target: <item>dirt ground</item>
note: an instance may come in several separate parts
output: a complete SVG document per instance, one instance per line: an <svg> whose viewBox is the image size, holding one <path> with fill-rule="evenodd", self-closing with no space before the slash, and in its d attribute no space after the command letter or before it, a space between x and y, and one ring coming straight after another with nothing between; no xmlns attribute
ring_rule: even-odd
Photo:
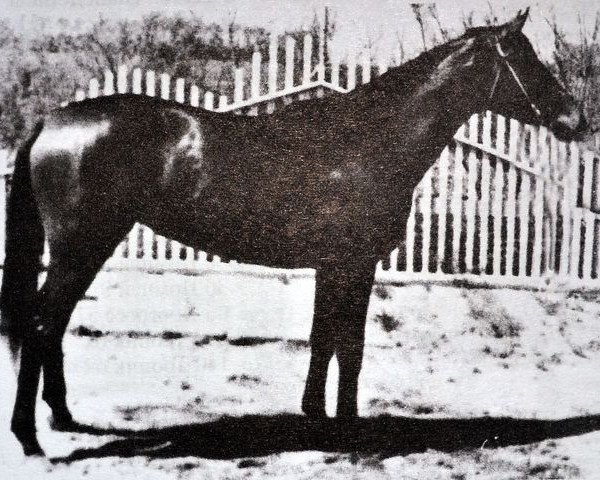
<svg viewBox="0 0 600 480"><path fill-rule="evenodd" d="M413 285L401 287L377 286L373 292L367 328L367 344L359 394L360 420L352 427L342 427L335 422L311 423L300 414L300 402L310 353L308 342L314 286L311 279L263 278L209 274L200 277L103 272L76 311L64 344L69 404L76 419L90 427L86 433L55 433L48 427L48 409L40 398L38 412L39 437L48 459L24 459L8 427L15 386L14 373L4 346L0 351L0 473L0 477L10 479L117 479L357 478L374 479L600 479L600 295ZM335 411L336 364L332 362L328 394L328 413Z"/></svg>

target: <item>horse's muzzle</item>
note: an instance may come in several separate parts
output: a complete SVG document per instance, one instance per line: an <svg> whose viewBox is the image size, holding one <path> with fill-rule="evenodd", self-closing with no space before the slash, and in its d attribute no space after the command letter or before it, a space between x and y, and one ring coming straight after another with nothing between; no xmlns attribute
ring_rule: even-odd
<svg viewBox="0 0 600 480"><path fill-rule="evenodd" d="M578 141L584 139L589 129L589 124L581 108L575 108L567 113L562 113L549 125L552 131L557 138L562 141Z"/></svg>

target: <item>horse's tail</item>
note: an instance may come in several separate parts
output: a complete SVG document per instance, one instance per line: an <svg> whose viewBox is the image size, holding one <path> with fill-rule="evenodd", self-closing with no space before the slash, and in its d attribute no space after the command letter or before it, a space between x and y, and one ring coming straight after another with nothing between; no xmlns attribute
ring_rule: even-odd
<svg viewBox="0 0 600 480"><path fill-rule="evenodd" d="M1 317L0 322L0 332L7 335L13 359L17 356L27 326L31 328L36 306L37 285L44 245L44 232L32 187L30 171L30 151L43 127L43 121L39 121L29 138L19 150L16 158L11 190L7 206L5 256L0 294Z"/></svg>

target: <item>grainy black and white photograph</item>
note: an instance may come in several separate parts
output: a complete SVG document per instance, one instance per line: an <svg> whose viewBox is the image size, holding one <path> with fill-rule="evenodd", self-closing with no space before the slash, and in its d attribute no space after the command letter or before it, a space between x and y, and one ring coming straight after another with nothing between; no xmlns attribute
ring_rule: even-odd
<svg viewBox="0 0 600 480"><path fill-rule="evenodd" d="M595 0L467 1L333 0L0 0L0 477L13 480L146 479L600 479L600 5Z"/></svg>

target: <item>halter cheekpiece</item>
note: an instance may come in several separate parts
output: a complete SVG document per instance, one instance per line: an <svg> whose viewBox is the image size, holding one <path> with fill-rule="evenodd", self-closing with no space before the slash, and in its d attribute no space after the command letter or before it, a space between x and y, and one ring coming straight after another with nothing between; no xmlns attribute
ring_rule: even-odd
<svg viewBox="0 0 600 480"><path fill-rule="evenodd" d="M511 74L516 83L529 103L531 108L536 115L540 118L542 117L541 112L534 102L532 100L526 89L508 59L508 55L501 47L500 41L496 36L495 48L499 56ZM497 64L496 70L496 74L490 93L489 100L493 98L501 74L502 66Z"/></svg>

